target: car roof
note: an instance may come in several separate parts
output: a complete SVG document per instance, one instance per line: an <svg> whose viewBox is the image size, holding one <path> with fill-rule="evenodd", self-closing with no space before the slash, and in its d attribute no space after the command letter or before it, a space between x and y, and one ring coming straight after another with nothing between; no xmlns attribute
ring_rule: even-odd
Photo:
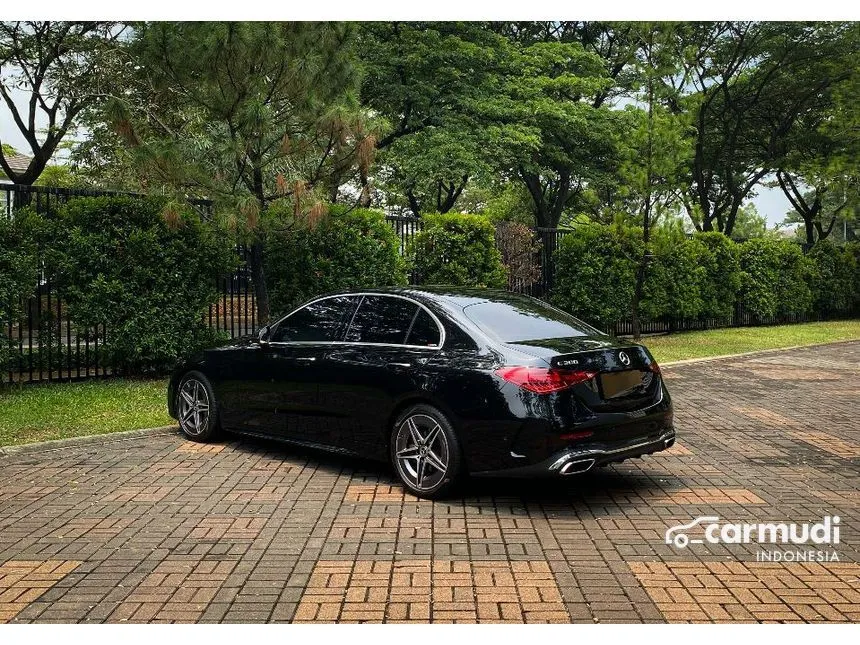
<svg viewBox="0 0 860 645"><path fill-rule="evenodd" d="M439 285L423 285L421 286L399 287L386 287L338 292L343 294L354 293L374 293L410 296L451 305L461 308L482 302L502 302L513 303L534 300L529 296L499 289Z"/></svg>

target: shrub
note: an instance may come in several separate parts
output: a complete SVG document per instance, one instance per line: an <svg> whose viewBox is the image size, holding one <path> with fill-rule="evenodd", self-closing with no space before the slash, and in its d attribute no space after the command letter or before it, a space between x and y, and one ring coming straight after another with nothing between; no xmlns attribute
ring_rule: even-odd
<svg viewBox="0 0 860 645"><path fill-rule="evenodd" d="M705 251L698 256L701 268L700 298L702 302L700 314L702 318L721 320L732 318L741 285L741 271L738 256L738 244L720 232L703 232L694 234L693 239L701 243Z"/></svg>
<svg viewBox="0 0 860 645"><path fill-rule="evenodd" d="M552 303L592 324L606 329L615 322L628 316L633 295L637 266L642 253L641 233L636 229L589 224L580 227L562 238L555 253L555 282L550 298Z"/></svg>
<svg viewBox="0 0 860 645"><path fill-rule="evenodd" d="M655 319L663 317L678 319L695 319L701 315L703 308L702 289L707 277L703 264L703 258L708 255L708 248L699 240L678 239L674 240L657 240L653 246L654 258L649 266L644 287L644 297L640 308L644 319Z"/></svg>
<svg viewBox="0 0 860 645"><path fill-rule="evenodd" d="M178 359L213 341L213 334L204 323L203 316L208 305L216 300L215 277L235 267L231 244L189 212L181 212L173 225L169 225L162 213L166 204L163 200L122 197L98 197L71 199L58 213L51 247L56 250L58 284L68 307L70 319L84 331L103 324L108 332L104 350L109 364L127 373L163 372L171 368Z"/></svg>
<svg viewBox="0 0 860 645"><path fill-rule="evenodd" d="M495 230L493 224L486 217L468 214L449 213L424 216L424 229L414 237L410 250L410 256L421 283L504 288L507 282L506 271L499 251L495 245Z"/></svg>
<svg viewBox="0 0 860 645"><path fill-rule="evenodd" d="M799 245L789 241L760 238L741 243L739 250L739 260L742 272L740 298L749 312L760 321L768 318L807 314L811 311L813 298L809 284L813 276L813 263L803 254Z"/></svg>
<svg viewBox="0 0 860 645"><path fill-rule="evenodd" d="M852 313L860 312L860 241L850 241L845 246L846 251L850 254L853 259L852 264L854 268L853 277L853 294Z"/></svg>
<svg viewBox="0 0 860 645"><path fill-rule="evenodd" d="M6 337L8 321L17 319L21 312L20 306L22 299L30 295L36 286L36 269L35 250L32 238L28 230L28 218L24 213L11 219L0 216L0 371L7 368L12 357L12 340Z"/></svg>
<svg viewBox="0 0 860 645"><path fill-rule="evenodd" d="M500 221L495 226L495 241L507 273L507 283L510 290L521 291L530 287L541 279L541 267L538 261L537 254L542 246L535 240L534 230L524 224L513 221Z"/></svg>
<svg viewBox="0 0 860 645"><path fill-rule="evenodd" d="M399 252L400 240L386 221L382 211L334 206L315 226L296 226L284 228L287 217L274 216L268 224L265 258L265 267L272 311L285 313L293 306L318 294L331 291L406 284L405 262Z"/></svg>
<svg viewBox="0 0 860 645"><path fill-rule="evenodd" d="M815 269L813 274L811 287L813 294L815 311L823 316L850 312L853 308L856 291L857 260L849 247L839 247L824 239L816 243L807 256L813 261Z"/></svg>

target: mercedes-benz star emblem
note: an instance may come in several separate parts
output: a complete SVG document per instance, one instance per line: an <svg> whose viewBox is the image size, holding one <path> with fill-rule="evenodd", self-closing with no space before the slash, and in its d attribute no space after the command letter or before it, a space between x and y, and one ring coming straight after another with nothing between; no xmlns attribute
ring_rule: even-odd
<svg viewBox="0 0 860 645"><path fill-rule="evenodd" d="M631 365L630 364L630 359L626 352L622 351L618 354L619 361L624 365L627 366Z"/></svg>

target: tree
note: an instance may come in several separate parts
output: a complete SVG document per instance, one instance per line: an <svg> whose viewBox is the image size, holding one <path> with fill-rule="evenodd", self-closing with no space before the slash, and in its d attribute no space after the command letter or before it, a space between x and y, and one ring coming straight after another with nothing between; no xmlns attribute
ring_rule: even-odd
<svg viewBox="0 0 860 645"><path fill-rule="evenodd" d="M511 72L514 52L509 41L481 23L443 22L366 23L359 28L358 47L364 71L361 95L363 103L385 121L385 132L375 143L379 154L376 176L384 190L386 204L409 208L416 216L433 212L446 213L453 209L471 180L494 173L509 155L528 135L519 123L499 121L497 113L503 77ZM367 196L368 177L362 177L362 189Z"/></svg>
<svg viewBox="0 0 860 645"><path fill-rule="evenodd" d="M766 237L768 233L767 220L765 216L759 214L754 204L750 202L742 206L738 209L731 237L736 240L745 240Z"/></svg>
<svg viewBox="0 0 860 645"><path fill-rule="evenodd" d="M810 245L829 237L838 219L845 222L854 220L860 199L860 116L856 107L860 97L860 74L857 70L860 63L860 33L853 31L854 52L847 52L846 57L851 76L826 96L831 97L810 109L798 119L785 153L778 163L776 175L778 185L791 203L796 215L804 223L806 244Z"/></svg>
<svg viewBox="0 0 860 645"><path fill-rule="evenodd" d="M414 212L451 210L474 180L499 187L514 180L526 187L533 203L534 221L540 226L557 227L564 213L591 188L605 180L616 164L617 116L606 104L618 92L616 83L630 58L628 36L631 26L614 27L603 23L525 23L403 23L371 24L362 30L361 54L367 71L362 92L363 100L390 123L387 133L378 140L381 168L379 175L395 204L403 202Z"/></svg>
<svg viewBox="0 0 860 645"><path fill-rule="evenodd" d="M791 222L799 220L803 222L805 234L804 239L808 245L827 239L833 231L838 218L845 222L854 220L854 210L860 200L860 178L856 177L833 178L829 182L819 175L816 179L811 178L812 172L806 178L812 185L808 191L803 189L802 179L781 167L777 172L778 184L795 210L788 214L786 221Z"/></svg>
<svg viewBox="0 0 860 645"><path fill-rule="evenodd" d="M618 111L611 110L605 101L615 90L616 74L625 63L608 64L602 56L600 43L615 42L608 27L593 28L586 23L511 23L494 26L515 44L517 57L511 73L504 79L504 95L497 110L501 118L522 124L531 135L513 158L513 163L508 172L522 182L531 196L537 227L557 228L564 213L582 199L589 187L601 184L614 174L619 162L618 141L624 118Z"/></svg>
<svg viewBox="0 0 860 645"><path fill-rule="evenodd" d="M681 110L691 110L695 116L695 144L685 199L687 211L699 230L719 230L731 235L739 208L760 181L773 171L784 153L793 130L806 112L825 101L832 90L849 78L851 73L844 65L845 55L855 49L852 23L793 23L719 22L687 24L678 37L678 51L685 64L680 86L694 89L677 107Z"/></svg>
<svg viewBox="0 0 860 645"><path fill-rule="evenodd" d="M113 22L17 22L0 22L0 96L15 125L29 146L31 158L28 168L22 172L15 172L9 165L5 148L0 149L0 169L16 184L31 185L37 180L64 138L74 127L81 112L110 93L115 70L120 58L121 40L126 28ZM19 92L27 97L26 104L20 107L15 98Z"/></svg>
<svg viewBox="0 0 860 645"><path fill-rule="evenodd" d="M250 264L260 322L266 322L271 312L263 261L264 241L258 225L270 205L278 199L291 199L294 221L317 220L325 209L323 202L348 169L357 165L366 170L371 160L374 140L366 118L356 104L357 75L351 48L352 26L336 23L183 23L141 24L134 48L142 69L132 99L112 105L114 126L136 152L137 162L144 172L186 194L212 198L224 208L239 212L250 241Z"/></svg>
<svg viewBox="0 0 860 645"><path fill-rule="evenodd" d="M677 73L678 65L672 54L672 40L675 32L672 24L657 25L643 22L636 31L640 41L635 70L638 77L637 96L644 109L627 110L634 116L636 124L632 131L628 150L630 155L622 167L621 173L628 197L628 202L641 223L643 234L642 256L639 261L631 307L631 315L634 339L638 340L641 334L639 308L643 296L651 254L651 232L654 221L663 211L669 209L678 196L683 165L687 159L689 147L685 120L664 106L677 100L677 90L662 83L660 79Z"/></svg>

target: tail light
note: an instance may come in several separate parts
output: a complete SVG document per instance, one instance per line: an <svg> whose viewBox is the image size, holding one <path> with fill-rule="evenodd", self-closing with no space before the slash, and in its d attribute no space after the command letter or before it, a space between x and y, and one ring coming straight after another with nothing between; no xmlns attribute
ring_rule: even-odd
<svg viewBox="0 0 860 645"><path fill-rule="evenodd" d="M539 394L546 394L558 391L586 381L596 376L597 372L558 370L548 368L521 366L505 366L498 369L495 373L506 381L514 384L523 389Z"/></svg>
<svg viewBox="0 0 860 645"><path fill-rule="evenodd" d="M652 372L658 375L661 375L661 369L658 364L657 362L652 360L652 362L648 365L648 369Z"/></svg>

